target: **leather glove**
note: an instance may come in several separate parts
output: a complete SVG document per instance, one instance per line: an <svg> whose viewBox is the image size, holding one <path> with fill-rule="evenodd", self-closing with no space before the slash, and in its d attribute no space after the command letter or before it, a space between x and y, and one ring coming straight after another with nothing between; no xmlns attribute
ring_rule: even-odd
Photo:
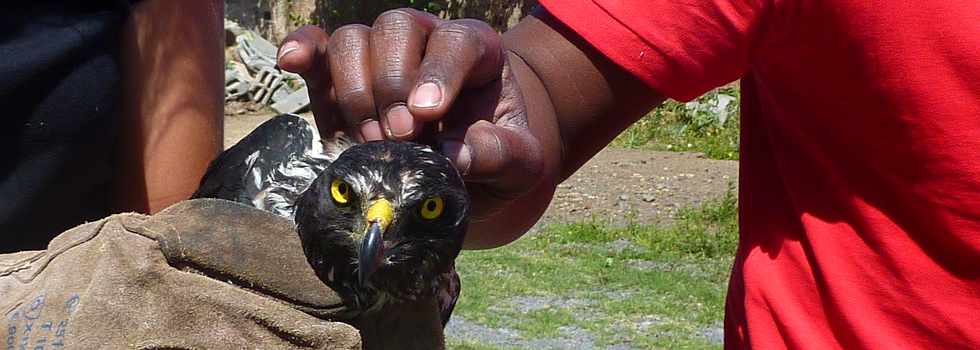
<svg viewBox="0 0 980 350"><path fill-rule="evenodd" d="M45 251L31 251L0 255L0 348L151 349L353 349L360 348L359 332L349 325L327 320L344 320L353 317L340 297L318 279L306 260L300 242L291 222L266 212L221 200L202 199L179 203L153 216L122 214L76 227L55 238Z"/></svg>

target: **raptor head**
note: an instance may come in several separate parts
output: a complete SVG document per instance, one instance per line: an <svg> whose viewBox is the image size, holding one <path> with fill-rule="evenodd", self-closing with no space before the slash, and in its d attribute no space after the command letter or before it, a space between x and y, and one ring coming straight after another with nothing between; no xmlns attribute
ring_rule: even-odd
<svg viewBox="0 0 980 350"><path fill-rule="evenodd" d="M461 249L466 230L469 202L462 178L447 158L426 146L408 142L376 141L354 146L346 150L320 174L298 201L295 219L308 257L321 278L337 290L353 292L365 308L389 298L411 300L436 294L443 280L438 277L448 272Z"/></svg>

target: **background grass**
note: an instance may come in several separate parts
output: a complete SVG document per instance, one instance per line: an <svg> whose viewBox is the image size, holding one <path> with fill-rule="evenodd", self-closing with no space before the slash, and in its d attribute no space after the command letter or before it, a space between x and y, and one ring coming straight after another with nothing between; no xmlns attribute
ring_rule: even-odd
<svg viewBox="0 0 980 350"><path fill-rule="evenodd" d="M634 124L613 141L613 146L671 151L691 151L704 153L707 157L715 159L738 160L739 122L739 90L734 83L710 92L689 103L682 103L670 100L649 113Z"/></svg>
<svg viewBox="0 0 980 350"><path fill-rule="evenodd" d="M727 279L737 241L737 204L733 190L722 198L707 202L701 207L681 210L674 225L667 227L636 225L616 228L596 219L587 222L550 225L512 244L495 250L466 252L456 261L465 287L454 317L498 329L514 330L524 339L560 339L568 336L565 330L572 329L587 335L595 347L618 346L645 349L651 348L694 349L718 347ZM449 339L453 349L508 349L508 344L477 343L472 339ZM540 305L528 308L526 300L541 301Z"/></svg>
<svg viewBox="0 0 980 350"><path fill-rule="evenodd" d="M705 201L701 207L682 209L670 226L637 225L615 226L596 218L579 222L554 224L527 235L517 242L495 250L466 252L456 261L465 287L454 317L495 330L503 335L495 339L448 338L448 346L454 349L490 350L531 348L696 349L721 348L724 299L738 232L736 195L732 187L723 198ZM689 103L669 101L641 119L618 137L611 146L654 150L703 152L708 158L737 160L739 136L739 92L735 84L712 91ZM575 345L542 345L534 340L571 340Z"/></svg>

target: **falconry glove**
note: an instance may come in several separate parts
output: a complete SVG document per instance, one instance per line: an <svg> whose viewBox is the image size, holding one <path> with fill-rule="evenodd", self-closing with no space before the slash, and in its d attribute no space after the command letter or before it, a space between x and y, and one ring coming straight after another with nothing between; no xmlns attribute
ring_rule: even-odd
<svg viewBox="0 0 980 350"><path fill-rule="evenodd" d="M358 349L361 345L358 330L340 321L351 317L341 297L320 281L308 263L292 223L273 214L223 200L201 199L179 203L155 215L122 214L76 227L55 238L45 251L31 251L0 255L0 348L149 349Z"/></svg>
<svg viewBox="0 0 980 350"><path fill-rule="evenodd" d="M448 158L424 144L388 140L354 144L342 133L336 132L323 139L308 121L296 115L281 115L267 120L213 161L192 198L224 199L273 213L294 223L309 262L319 278L342 297L354 316L350 321L361 333L365 349L444 349L444 326L449 320L462 289L454 261L461 250L468 223L469 199L463 180Z"/></svg>

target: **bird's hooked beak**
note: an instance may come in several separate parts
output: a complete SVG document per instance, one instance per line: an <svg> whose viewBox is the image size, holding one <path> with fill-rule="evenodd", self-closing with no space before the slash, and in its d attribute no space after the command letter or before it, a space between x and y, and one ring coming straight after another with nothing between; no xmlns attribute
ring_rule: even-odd
<svg viewBox="0 0 980 350"><path fill-rule="evenodd" d="M388 200L383 198L373 201L369 206L365 216L368 226L367 231L360 246L358 261L358 276L360 285L365 286L369 278L377 269L381 265L384 255L384 245L383 240L385 232L393 218L393 208Z"/></svg>

